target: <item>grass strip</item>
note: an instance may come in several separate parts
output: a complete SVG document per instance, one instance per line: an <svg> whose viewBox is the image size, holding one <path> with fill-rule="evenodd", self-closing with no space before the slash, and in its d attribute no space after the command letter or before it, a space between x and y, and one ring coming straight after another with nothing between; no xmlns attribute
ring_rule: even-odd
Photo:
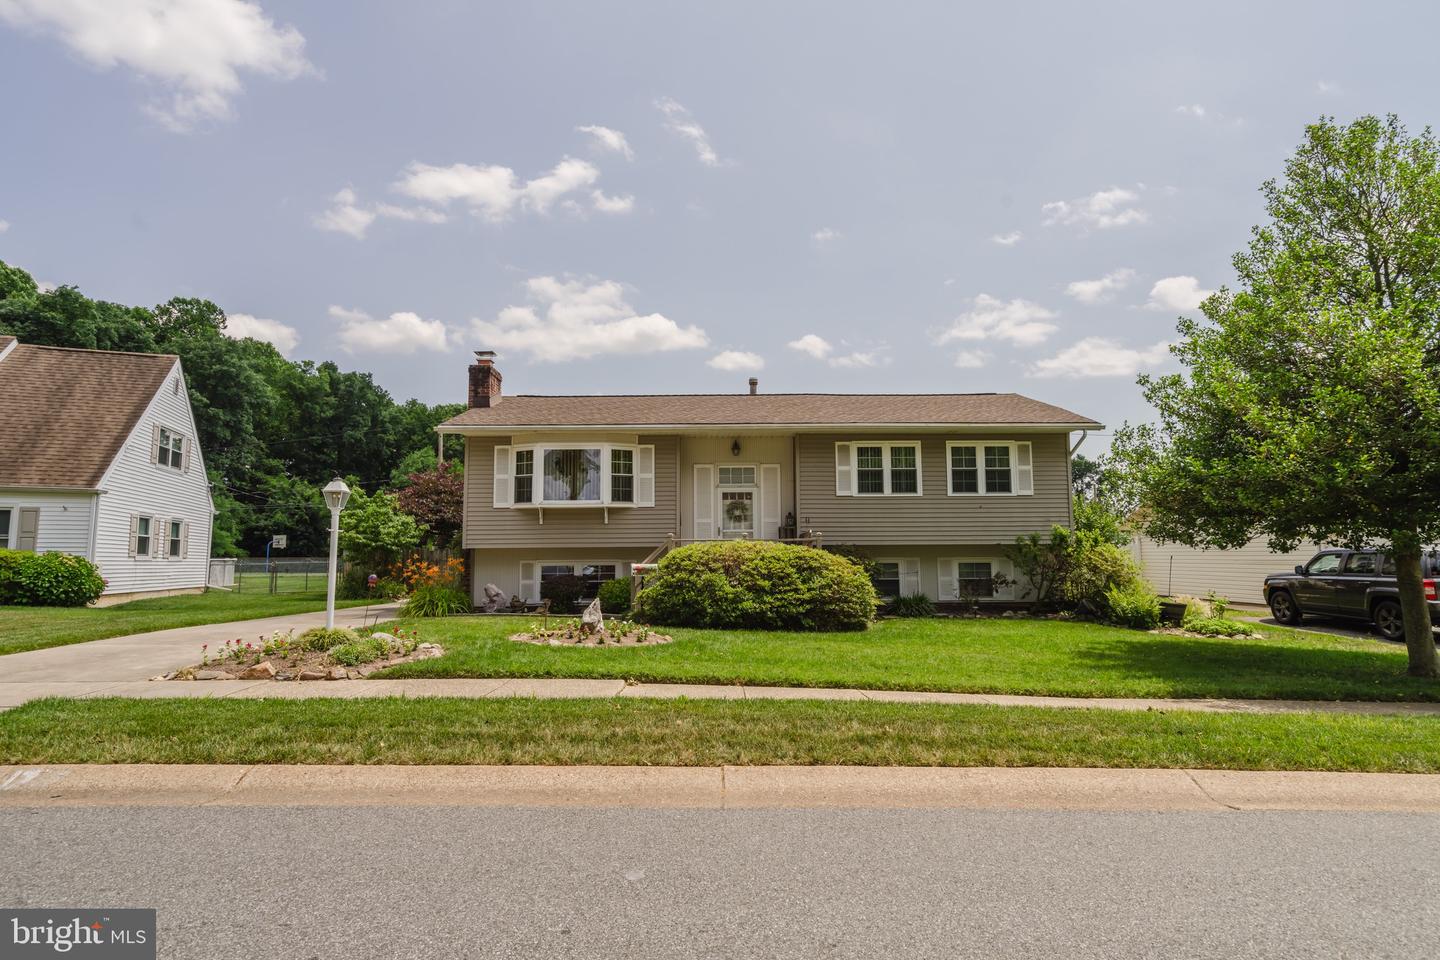
<svg viewBox="0 0 1440 960"><path fill-rule="evenodd" d="M1213 714L843 702L471 699L452 698L336 700L149 700L145 699L39 700L0 715L0 763L543 764L619 765L816 764L937 766L1026 766L1440 772L1440 719L1361 716Z"/></svg>

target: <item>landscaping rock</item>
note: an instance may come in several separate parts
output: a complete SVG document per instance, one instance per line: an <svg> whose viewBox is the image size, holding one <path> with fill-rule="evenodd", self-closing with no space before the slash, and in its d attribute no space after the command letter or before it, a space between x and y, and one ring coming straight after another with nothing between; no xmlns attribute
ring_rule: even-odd
<svg viewBox="0 0 1440 960"><path fill-rule="evenodd" d="M331 667L326 676L326 679L333 680L343 680L348 679L348 675L344 667Z"/></svg>
<svg viewBox="0 0 1440 960"><path fill-rule="evenodd" d="M276 674L276 669L269 661L263 661L249 667L240 674L240 679L256 680L267 679L273 679Z"/></svg>
<svg viewBox="0 0 1440 960"><path fill-rule="evenodd" d="M199 670L194 675L195 680L225 680L230 679L230 675L224 671L212 670Z"/></svg>
<svg viewBox="0 0 1440 960"><path fill-rule="evenodd" d="M300 671L298 678L301 681L313 681L326 679L326 673L316 670L305 669Z"/></svg>
<svg viewBox="0 0 1440 960"><path fill-rule="evenodd" d="M395 644L399 643L398 638L391 634L384 632L375 632L371 634L372 638L386 642L388 644Z"/></svg>

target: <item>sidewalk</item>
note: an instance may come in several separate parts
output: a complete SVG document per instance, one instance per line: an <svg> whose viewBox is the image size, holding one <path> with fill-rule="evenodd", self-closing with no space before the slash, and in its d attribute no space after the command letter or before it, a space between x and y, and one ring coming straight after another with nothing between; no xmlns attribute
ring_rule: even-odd
<svg viewBox="0 0 1440 960"><path fill-rule="evenodd" d="M652 683L630 683L621 679L382 679L296 682L258 681L11 681L8 677L0 683L0 710L46 696L81 697L284 699L389 697L532 698L622 698L869 701L873 702L1045 707L1065 709L1158 710L1216 713L1318 713L1356 715L1440 716L1440 703L1414 703L1220 699L1085 698L855 689Z"/></svg>
<svg viewBox="0 0 1440 960"><path fill-rule="evenodd" d="M1135 769L727 766L673 767L160 765L0 766L0 808L46 806L399 806L535 806L599 808L688 808L695 809L836 808L1007 809L1230 812L1270 810L1440 812L1440 775Z"/></svg>
<svg viewBox="0 0 1440 960"><path fill-rule="evenodd" d="M0 660L0 706L15 705L14 693L5 693L12 684L102 682L112 686L121 681L142 680L198 662L202 644L209 643L212 650L237 637L251 641L280 629L304 629L325 624L324 610L259 619L182 627L146 633L127 635L4 655ZM366 607L339 608L335 614L336 626L360 626L366 614ZM378 612L381 620L394 618L399 606L390 604L368 607L372 621Z"/></svg>

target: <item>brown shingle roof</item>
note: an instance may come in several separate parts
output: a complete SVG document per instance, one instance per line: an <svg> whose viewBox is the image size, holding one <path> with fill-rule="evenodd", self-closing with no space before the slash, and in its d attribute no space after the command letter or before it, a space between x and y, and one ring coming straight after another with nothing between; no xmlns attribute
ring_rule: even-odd
<svg viewBox="0 0 1440 960"><path fill-rule="evenodd" d="M18 343L0 362L0 476L0 486L95 487L176 362L176 356L48 347Z"/></svg>
<svg viewBox="0 0 1440 960"><path fill-rule="evenodd" d="M511 396L488 408L470 408L445 423L442 427L636 426L791 426L866 425L1051 425L1095 429L1101 424L1064 409L1013 393L983 394L707 394L611 396Z"/></svg>

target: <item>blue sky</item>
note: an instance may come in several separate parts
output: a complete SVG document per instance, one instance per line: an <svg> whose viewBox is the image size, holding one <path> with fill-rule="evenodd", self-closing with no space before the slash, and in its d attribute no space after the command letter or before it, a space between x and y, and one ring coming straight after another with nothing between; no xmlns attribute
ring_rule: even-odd
<svg viewBox="0 0 1440 960"><path fill-rule="evenodd" d="M509 393L740 391L753 373L766 391L1018 391L1115 424L1148 418L1134 373L1166 369L1176 317L1233 276L1228 262L1261 214L1257 186L1281 166L1313 118L1394 111L1415 129L1437 119L1432 42L1440 15L1424 4L1035 4L626 3L306 3L271 0L0 0L0 87L6 91L6 148L0 152L0 256L50 283L73 283L92 296L143 304L187 294L216 300L242 329L269 337L290 355L371 370L395 396L460 401L471 349L497 348Z"/></svg>

